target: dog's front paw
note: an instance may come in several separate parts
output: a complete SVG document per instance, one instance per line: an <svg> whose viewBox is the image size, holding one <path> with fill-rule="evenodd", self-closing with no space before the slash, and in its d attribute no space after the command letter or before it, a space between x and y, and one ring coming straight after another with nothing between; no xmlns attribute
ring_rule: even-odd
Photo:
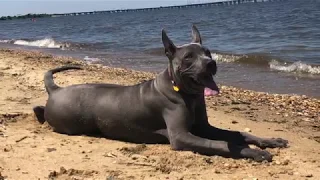
<svg viewBox="0 0 320 180"><path fill-rule="evenodd" d="M265 161L271 162L273 157L273 155L267 151L263 150L257 150L256 154L253 156L254 161L260 162Z"/></svg>
<svg viewBox="0 0 320 180"><path fill-rule="evenodd" d="M263 150L254 149L248 148L247 148L242 151L242 156L243 154L245 158L249 158L252 159L257 162L267 161L270 162L272 161L273 155L267 151Z"/></svg>
<svg viewBox="0 0 320 180"><path fill-rule="evenodd" d="M284 139L280 138L273 138L269 139L266 139L262 140L259 146L259 147L263 149L268 148L284 148L288 147L288 141Z"/></svg>

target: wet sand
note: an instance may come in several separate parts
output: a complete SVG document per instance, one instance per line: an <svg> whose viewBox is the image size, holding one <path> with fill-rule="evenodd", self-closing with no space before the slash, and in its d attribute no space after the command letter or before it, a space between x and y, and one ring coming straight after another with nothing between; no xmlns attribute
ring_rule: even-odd
<svg viewBox="0 0 320 180"><path fill-rule="evenodd" d="M187 152L177 152L170 150L169 145L140 145L87 136L70 136L54 133L47 124L41 125L36 121L32 112L32 107L36 105L44 105L47 99L47 94L44 88L43 79L43 74L49 69L64 65L71 64L82 66L84 71L70 71L59 73L55 76L55 82L61 86L83 83L103 82L129 85L153 78L155 74L124 69L111 68L98 65L89 65L79 60L65 57L58 57L33 51L27 51L0 49L0 56L0 179L110 179L255 179L320 179L320 100L303 96L271 94L246 90L220 85L221 92L219 96L207 98L206 102L210 123L218 127L233 130L247 130L256 135L267 137L281 137L289 140L290 147L285 149L268 149L274 155L274 161L270 163L256 163L249 160L236 160L214 156L210 157Z"/></svg>

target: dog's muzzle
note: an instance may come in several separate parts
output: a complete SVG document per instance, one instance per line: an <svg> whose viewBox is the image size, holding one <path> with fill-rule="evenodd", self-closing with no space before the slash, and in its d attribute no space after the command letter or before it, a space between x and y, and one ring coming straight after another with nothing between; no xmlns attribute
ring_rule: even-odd
<svg viewBox="0 0 320 180"><path fill-rule="evenodd" d="M211 60L210 60L206 66L206 72L203 77L202 77L200 81L205 86L204 93L205 96L213 96L219 94L219 89L213 78L213 75L215 75L217 71L217 66L215 61Z"/></svg>

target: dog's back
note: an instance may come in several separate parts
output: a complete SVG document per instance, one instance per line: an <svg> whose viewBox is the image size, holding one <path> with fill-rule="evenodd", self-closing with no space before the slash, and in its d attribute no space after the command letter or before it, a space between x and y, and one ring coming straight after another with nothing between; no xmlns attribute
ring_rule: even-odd
<svg viewBox="0 0 320 180"><path fill-rule="evenodd" d="M150 142L154 143L156 139L158 142L167 141L166 137L153 133L158 130L166 128L165 122L162 117L162 110L165 102L160 92L155 94L154 80L150 80L133 86L124 86L113 84L88 84L74 85L54 90L49 96L44 112L44 118L55 131L60 133L72 135L81 134L101 134L106 137L114 139L122 139L127 141L136 142L136 140L146 143Z"/></svg>

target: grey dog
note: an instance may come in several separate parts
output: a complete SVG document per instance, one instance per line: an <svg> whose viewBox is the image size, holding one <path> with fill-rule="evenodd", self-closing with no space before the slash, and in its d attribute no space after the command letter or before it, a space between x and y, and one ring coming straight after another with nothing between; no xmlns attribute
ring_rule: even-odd
<svg viewBox="0 0 320 180"><path fill-rule="evenodd" d="M192 42L181 46L176 46L162 29L162 39L166 55L168 59L168 67L162 72L157 75L155 79L131 86L124 86L112 84L87 84L73 85L63 88L56 85L53 80L53 74L59 72L71 69L82 69L75 66L66 66L51 70L46 73L44 78L45 86L49 96L46 106L37 106L33 108L37 118L40 123L48 122L55 132L70 135L88 135L99 134L106 138L136 143L170 143L172 150L191 151L206 155L217 155L234 158L250 158L256 161L272 161L272 154L264 150L252 149L247 145L252 144L264 149L268 148L287 147L288 141L280 138L261 138L243 132L223 130L209 125L204 96L216 95L220 92L213 78L217 71L216 62L212 59L210 51L203 45L198 29L192 25Z"/></svg>

